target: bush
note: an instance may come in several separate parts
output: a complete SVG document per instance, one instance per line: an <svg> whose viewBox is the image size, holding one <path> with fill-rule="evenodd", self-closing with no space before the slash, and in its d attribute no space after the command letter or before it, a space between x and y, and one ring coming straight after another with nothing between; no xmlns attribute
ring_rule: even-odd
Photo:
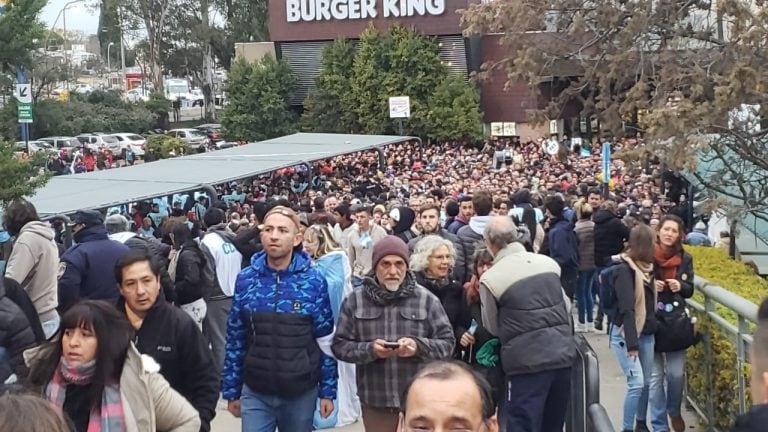
<svg viewBox="0 0 768 432"><path fill-rule="evenodd" d="M150 155L150 159L146 160L164 159L173 156L180 156L189 152L185 142L183 140L165 135L150 135L147 139L147 143L145 149L146 153Z"/></svg>
<svg viewBox="0 0 768 432"><path fill-rule="evenodd" d="M721 430L731 430L734 418L739 412L738 378L736 372L737 360L736 345L732 336L725 332L709 318L694 312L697 317L697 328L711 343L711 363L712 389L709 388L706 358L707 348L705 343L701 343L689 349L687 371L688 393L700 409L706 411L708 398L712 398L715 415L715 427ZM768 293L768 282L757 276L742 263L730 259L726 253L720 249L703 247L686 247L687 251L693 256L696 274L758 305ZM735 325L737 321L735 314L723 307L718 307L717 312ZM750 366L746 364L741 368L748 386L750 380ZM703 305L704 298L702 294L697 292L693 299ZM749 404L750 394L748 390L746 395Z"/></svg>

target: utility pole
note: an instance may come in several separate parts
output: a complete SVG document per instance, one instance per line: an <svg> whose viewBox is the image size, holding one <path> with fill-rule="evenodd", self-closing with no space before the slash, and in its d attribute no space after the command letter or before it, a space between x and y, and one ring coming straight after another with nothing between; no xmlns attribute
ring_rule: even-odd
<svg viewBox="0 0 768 432"><path fill-rule="evenodd" d="M118 14L118 21L120 29L120 45L121 67L121 77L123 88L123 90L127 95L128 87L126 70L125 59L125 45L124 41L122 16L121 12L121 8L118 6L117 10Z"/></svg>

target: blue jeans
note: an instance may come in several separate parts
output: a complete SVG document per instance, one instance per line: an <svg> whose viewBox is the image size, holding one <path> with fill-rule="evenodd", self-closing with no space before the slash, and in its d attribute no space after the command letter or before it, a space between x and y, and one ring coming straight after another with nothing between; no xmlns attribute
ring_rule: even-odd
<svg viewBox="0 0 768 432"><path fill-rule="evenodd" d="M318 395L318 389L315 387L303 394L295 397L285 397L263 394L252 391L248 386L244 384L241 399L241 406L242 432L274 432L277 427L280 431L297 432L311 432L313 428L313 416Z"/></svg>
<svg viewBox="0 0 768 432"><path fill-rule="evenodd" d="M654 359L654 343L655 339L653 335L640 335L638 343L638 359L629 358L625 339L621 328L611 324L610 335L610 343L611 349L627 379L627 393L624 400L623 425L623 430L635 430L635 420L645 421L648 407L649 391Z"/></svg>
<svg viewBox="0 0 768 432"><path fill-rule="evenodd" d="M654 432L669 431L668 416L673 417L680 416L683 393L686 361L686 350L666 353L656 353L654 357L654 364L650 387L650 398L651 424Z"/></svg>
<svg viewBox="0 0 768 432"><path fill-rule="evenodd" d="M579 271L576 293L576 298L578 310L578 319L580 324L593 321L593 297L592 288L595 275L595 271Z"/></svg>

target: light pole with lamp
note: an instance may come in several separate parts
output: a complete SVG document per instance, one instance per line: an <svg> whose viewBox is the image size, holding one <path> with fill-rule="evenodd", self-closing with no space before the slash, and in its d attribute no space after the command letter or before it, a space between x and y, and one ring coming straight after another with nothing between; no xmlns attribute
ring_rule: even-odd
<svg viewBox="0 0 768 432"><path fill-rule="evenodd" d="M47 56L48 48L48 43L51 36L59 19L64 14L66 9L75 4L80 3L84 3L86 0L71 0L65 4L59 12L50 29L46 37L44 44L44 49ZM68 57L66 53L66 43L67 39L66 30L66 20L64 17L64 40L65 62L69 63L68 62ZM66 85L68 91L69 87L69 78L67 77ZM69 68L67 66L67 72L69 72Z"/></svg>
<svg viewBox="0 0 768 432"><path fill-rule="evenodd" d="M107 71L108 79L108 88L110 88L110 90L112 86L111 75L111 64L110 49L114 44L114 42L110 42L108 45L107 50L107 55L108 67Z"/></svg>

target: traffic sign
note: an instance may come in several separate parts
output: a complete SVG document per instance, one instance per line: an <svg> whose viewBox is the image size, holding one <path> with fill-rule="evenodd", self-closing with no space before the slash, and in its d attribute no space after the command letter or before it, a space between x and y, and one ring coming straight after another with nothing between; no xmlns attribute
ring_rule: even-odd
<svg viewBox="0 0 768 432"><path fill-rule="evenodd" d="M27 103L19 102L17 106L18 110L18 123L33 123L33 112L31 103Z"/></svg>
<svg viewBox="0 0 768 432"><path fill-rule="evenodd" d="M390 118L410 118L410 100L408 96L398 96L396 97L389 97L389 104Z"/></svg>
<svg viewBox="0 0 768 432"><path fill-rule="evenodd" d="M20 103L32 103L31 84L16 84L16 97Z"/></svg>
<svg viewBox="0 0 768 432"><path fill-rule="evenodd" d="M545 149L548 154L553 156L558 154L559 150L559 144L556 140L552 139L549 139L545 144Z"/></svg>

